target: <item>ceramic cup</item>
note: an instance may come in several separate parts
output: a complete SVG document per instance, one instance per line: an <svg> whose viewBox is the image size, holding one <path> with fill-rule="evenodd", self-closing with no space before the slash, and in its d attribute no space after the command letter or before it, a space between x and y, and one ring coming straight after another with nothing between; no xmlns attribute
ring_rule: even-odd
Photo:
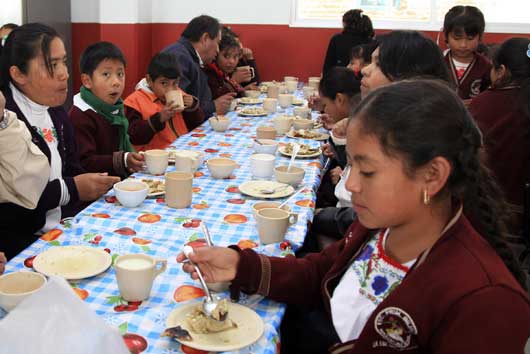
<svg viewBox="0 0 530 354"><path fill-rule="evenodd" d="M255 72L253 67L249 66L238 66L236 69L236 71L250 71L251 75L251 78L254 78L255 76Z"/></svg>
<svg viewBox="0 0 530 354"><path fill-rule="evenodd" d="M22 300L34 293L43 288L47 281L46 277L39 273L28 271L20 271L16 272L8 273L0 276L0 307L8 312L15 308Z"/></svg>
<svg viewBox="0 0 530 354"><path fill-rule="evenodd" d="M307 107L297 107L293 108L293 114L296 116L298 116L304 119L310 119L311 117L311 109Z"/></svg>
<svg viewBox="0 0 530 354"><path fill-rule="evenodd" d="M183 99L182 92L177 90L172 90L167 92L166 92L165 96L166 100L166 103L170 103L172 102L176 103L177 107L183 109L184 109L184 104Z"/></svg>
<svg viewBox="0 0 530 354"><path fill-rule="evenodd" d="M298 78L293 76L284 76L284 82L298 82Z"/></svg>
<svg viewBox="0 0 530 354"><path fill-rule="evenodd" d="M296 90L298 85L298 81L286 81L287 92L288 91L290 93L294 93Z"/></svg>
<svg viewBox="0 0 530 354"><path fill-rule="evenodd" d="M259 239L262 244L268 244L281 242L284 240L285 234L289 226L296 223L298 218L298 215L279 208L263 208L265 209L258 210L256 214L256 219L258 230Z"/></svg>
<svg viewBox="0 0 530 354"><path fill-rule="evenodd" d="M320 81L320 77L309 77L308 82L308 86L313 87L317 92L318 90Z"/></svg>
<svg viewBox="0 0 530 354"><path fill-rule="evenodd" d="M168 166L168 162L169 152L165 150L154 149L152 150L148 150L143 153L144 157L147 168L149 173L155 175L160 175L164 174Z"/></svg>
<svg viewBox="0 0 530 354"><path fill-rule="evenodd" d="M279 94L278 99L280 107L285 108L286 108L292 105L293 99L294 98L292 94Z"/></svg>
<svg viewBox="0 0 530 354"><path fill-rule="evenodd" d="M278 208L281 203L279 202L265 201L267 202L258 202L253 204L252 207L252 213L255 218L257 217L257 212L262 209L269 208ZM284 211L290 212L291 208L286 204L287 205L283 205L281 209L286 210Z"/></svg>
<svg viewBox="0 0 530 354"><path fill-rule="evenodd" d="M167 261L162 259L154 258L148 255L142 254L129 254L117 257L114 263L114 267L115 271L119 290L122 298L127 301L143 301L149 298L154 279L166 269L167 265Z"/></svg>
<svg viewBox="0 0 530 354"><path fill-rule="evenodd" d="M269 139L274 140L276 137L277 132L275 128L267 126L259 126L256 130L256 135L257 139Z"/></svg>
<svg viewBox="0 0 530 354"><path fill-rule="evenodd" d="M230 124L230 120L228 117L219 115L220 116L209 118L209 122L213 130L217 132L223 132L227 130Z"/></svg>
<svg viewBox="0 0 530 354"><path fill-rule="evenodd" d="M273 123L275 128L278 134L282 134L282 135L288 132L291 128L293 120L292 116L283 115L279 115L275 117L274 116Z"/></svg>
<svg viewBox="0 0 530 354"><path fill-rule="evenodd" d="M250 156L251 164L251 173L253 177L258 178L270 178L273 174L275 162L275 156L270 154L254 154Z"/></svg>
<svg viewBox="0 0 530 354"><path fill-rule="evenodd" d="M124 180L113 185L115 195L118 200L124 207L133 208L138 206L143 203L149 191L149 186L145 183L140 181L130 180Z"/></svg>
<svg viewBox="0 0 530 354"><path fill-rule="evenodd" d="M192 192L193 174L189 172L170 172L166 174L165 183L166 192L165 196L165 200L168 207L175 208L179 209L186 208L191 205L192 199Z"/></svg>
<svg viewBox="0 0 530 354"><path fill-rule="evenodd" d="M267 97L270 98L278 98L279 92L280 92L280 88L279 85L274 84L267 87Z"/></svg>
<svg viewBox="0 0 530 354"><path fill-rule="evenodd" d="M195 172L202 164L204 160L204 155L202 152L194 150L174 150L174 158L175 170L178 172Z"/></svg>
<svg viewBox="0 0 530 354"><path fill-rule="evenodd" d="M302 89L304 98L307 99L313 95L315 91L315 88L311 86L304 86Z"/></svg>
<svg viewBox="0 0 530 354"><path fill-rule="evenodd" d="M278 102L277 98L265 98L263 102L263 108L266 112L271 113L272 113L276 112L277 108Z"/></svg>

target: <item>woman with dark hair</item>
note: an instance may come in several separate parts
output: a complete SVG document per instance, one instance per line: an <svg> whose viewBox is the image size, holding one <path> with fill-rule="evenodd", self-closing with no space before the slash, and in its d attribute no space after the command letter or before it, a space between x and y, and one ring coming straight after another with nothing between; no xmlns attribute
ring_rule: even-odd
<svg viewBox="0 0 530 354"><path fill-rule="evenodd" d="M334 35L331 39L329 43L324 62L322 71L325 75L333 66L347 66L350 61L351 52L352 48L358 45L370 42L374 36L374 32L371 20L367 15L363 14L363 11L359 9L351 10L345 12L342 19L343 31Z"/></svg>
<svg viewBox="0 0 530 354"><path fill-rule="evenodd" d="M71 207L80 200L89 201L96 199L113 186L120 179L95 173L81 174L83 171L79 164L72 126L62 105L66 99L68 74L66 52L63 41L55 30L45 25L34 23L21 26L13 30L6 41L0 67L1 90L6 99L6 108L16 113L19 120L25 124L31 133L33 143L47 156L50 166L49 181L41 195L36 208L32 210L12 203L0 203L0 228L2 232L0 239L0 250L4 250L9 260L33 242L43 233L57 225L62 216L66 216L62 207Z"/></svg>
<svg viewBox="0 0 530 354"><path fill-rule="evenodd" d="M305 310L318 309L323 313L318 322L292 327L281 335L282 352L299 353L323 353L327 344L338 343L331 351L335 353L395 353L399 351L410 353L522 353L530 332L530 298L523 288L525 277L503 239L506 207L499 190L481 159L481 134L460 98L443 83L427 80L405 80L374 91L364 98L354 112L347 129L347 151L351 170L346 185L358 217L344 238L317 254L310 254L303 258L266 256L249 249L241 250L237 246L196 248L188 258L200 268L206 282L231 281L231 292L258 293L276 301L307 306ZM183 270L199 277L189 262L183 265ZM186 257L181 253L176 259L182 263Z"/></svg>
<svg viewBox="0 0 530 354"><path fill-rule="evenodd" d="M237 98L244 96L245 88L230 77L236 69L241 56L241 49L240 44L236 37L233 36L227 32L223 32L219 46L219 52L214 62L209 64L204 67L204 70L208 77L208 85L212 93L212 98L214 99L228 93L235 93Z"/></svg>
<svg viewBox="0 0 530 354"><path fill-rule="evenodd" d="M482 131L485 146L488 157L488 164L503 190L515 213L509 225L511 233L515 235L521 235L523 222L523 206L524 184L530 182L530 38L511 38L504 42L495 54L491 74L491 87L473 100L469 108Z"/></svg>

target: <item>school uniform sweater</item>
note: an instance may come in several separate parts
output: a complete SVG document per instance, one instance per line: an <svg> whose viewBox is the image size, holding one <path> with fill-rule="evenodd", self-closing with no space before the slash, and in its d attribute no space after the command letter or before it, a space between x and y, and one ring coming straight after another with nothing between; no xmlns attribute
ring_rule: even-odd
<svg viewBox="0 0 530 354"><path fill-rule="evenodd" d="M394 353L402 351L409 353L480 353L484 354L521 353L530 334L530 297L519 285L492 248L477 232L464 215L457 214L447 230L429 251L423 253L397 287L376 307L356 341L344 343L337 348L342 353ZM300 259L290 256L284 258L263 256L249 249L241 250L236 276L231 285L232 294L240 289L248 293L258 293L276 301L322 307L330 314L330 298L345 272L363 249L367 241L374 234L355 221L344 238L317 254L312 254Z"/></svg>
<svg viewBox="0 0 530 354"><path fill-rule="evenodd" d="M219 69L215 63L204 66L204 71L208 78L208 85L212 93L213 100L225 94L230 93L235 93L238 95L235 97L243 97L244 95L245 89L240 85L236 82L232 80Z"/></svg>
<svg viewBox="0 0 530 354"><path fill-rule="evenodd" d="M459 79L459 77L452 58L450 49L445 55L444 59L449 69L451 79L460 98L465 100L473 98L486 89L490 84L490 71L492 66L490 61L484 56L478 53L474 53L474 58L468 66L463 74Z"/></svg>
<svg viewBox="0 0 530 354"><path fill-rule="evenodd" d="M361 36L356 33L348 31L343 31L343 32L334 34L329 43L325 57L322 71L324 75L332 68L336 66L346 67L350 61L352 48L358 45L369 43L372 39L367 37Z"/></svg>
<svg viewBox="0 0 530 354"><path fill-rule="evenodd" d="M124 161L125 151L119 151L119 128L110 124L111 123L94 110L78 94L74 96L74 104L69 113L70 119L74 128L75 137L79 147L79 157L82 167L88 172L106 172L110 175L124 177L128 176L128 172Z"/></svg>
<svg viewBox="0 0 530 354"><path fill-rule="evenodd" d="M510 231L515 234L520 234L523 221L523 204L524 184L530 181L530 118L524 114L521 108L518 95L520 91L517 87L508 89L489 89L478 96L473 100L469 108L471 113L478 124L483 134L483 138L488 156L488 164L504 191L508 202L512 204L516 211L515 218L510 226Z"/></svg>

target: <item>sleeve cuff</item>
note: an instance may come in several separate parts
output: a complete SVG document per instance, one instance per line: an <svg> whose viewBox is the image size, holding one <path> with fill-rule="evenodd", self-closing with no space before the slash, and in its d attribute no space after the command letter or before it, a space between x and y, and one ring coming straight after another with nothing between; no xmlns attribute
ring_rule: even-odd
<svg viewBox="0 0 530 354"><path fill-rule="evenodd" d="M61 191L60 205L63 206L67 205L69 203L70 199L70 194L67 186L64 180L65 179L60 179Z"/></svg>

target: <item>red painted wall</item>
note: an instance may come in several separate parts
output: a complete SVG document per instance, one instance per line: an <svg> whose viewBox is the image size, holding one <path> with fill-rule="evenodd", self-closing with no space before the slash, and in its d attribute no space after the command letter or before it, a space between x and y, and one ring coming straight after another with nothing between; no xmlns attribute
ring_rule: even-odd
<svg viewBox="0 0 530 354"><path fill-rule="evenodd" d="M244 45L252 49L258 64L262 80L280 79L285 75L297 76L304 80L311 76L319 76L328 42L330 37L340 29L306 28L295 28L284 25L239 25L230 25L235 32L239 34ZM144 75L150 59L154 54L178 39L186 24L119 24L73 23L72 28L72 38L74 77L74 91L78 92L80 84L80 76L78 66L80 55L86 46L97 41L109 41L114 43L122 49L127 60L126 85L124 96L128 95L133 90L135 85ZM521 34L503 34L489 33L484 36L484 43L499 43L510 37L521 36L529 36ZM435 40L438 32L425 32L428 36Z"/></svg>

